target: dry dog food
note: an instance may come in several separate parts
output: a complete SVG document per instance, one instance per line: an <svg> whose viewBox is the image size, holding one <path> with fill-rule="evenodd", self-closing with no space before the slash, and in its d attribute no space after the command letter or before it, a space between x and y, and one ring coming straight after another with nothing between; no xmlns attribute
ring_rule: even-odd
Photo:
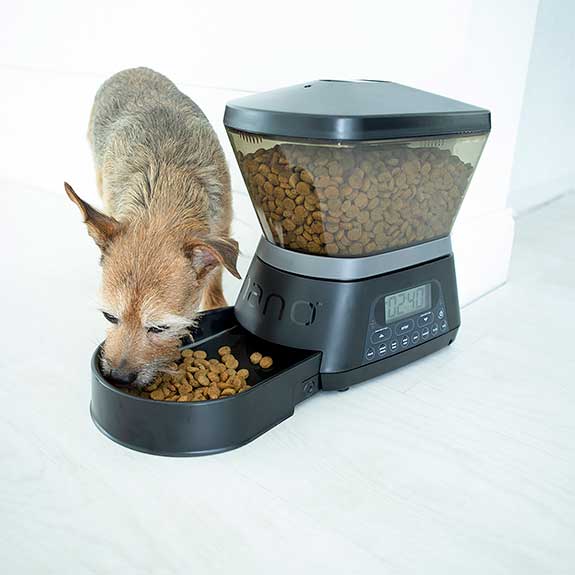
<svg viewBox="0 0 575 575"><path fill-rule="evenodd" d="M255 365L259 364L262 358L263 357L261 353L257 352L254 352L254 353L250 355L250 362Z"/></svg>
<svg viewBox="0 0 575 575"><path fill-rule="evenodd" d="M273 361L271 357L267 356L263 356L259 363L259 366L264 369L268 369L273 365Z"/></svg>
<svg viewBox="0 0 575 575"><path fill-rule="evenodd" d="M213 358L209 359L206 351L186 349L181 352L181 362L169 364L167 372L159 373L151 384L142 389L131 387L122 389L131 395L160 401L183 402L212 400L224 397L235 395L251 388L247 382L250 374L249 370L245 368L238 369L239 363L229 346L223 346L218 349L219 359ZM257 352L250 355L250 361L264 369L269 369L273 363L272 358ZM253 357L257 357L257 361L253 362Z"/></svg>
<svg viewBox="0 0 575 575"><path fill-rule="evenodd" d="M250 355L250 362L255 365L259 365L262 369L269 369L273 364L273 359L268 356L262 356L262 354L258 352L254 352L254 353Z"/></svg>
<svg viewBox="0 0 575 575"><path fill-rule="evenodd" d="M335 256L353 256L364 255L413 244L448 234L474 168L448 151L434 147L380 146L360 146L353 148L342 148L293 144L278 144L273 147L246 154L238 152L241 170L268 239L284 247L308 253Z"/></svg>

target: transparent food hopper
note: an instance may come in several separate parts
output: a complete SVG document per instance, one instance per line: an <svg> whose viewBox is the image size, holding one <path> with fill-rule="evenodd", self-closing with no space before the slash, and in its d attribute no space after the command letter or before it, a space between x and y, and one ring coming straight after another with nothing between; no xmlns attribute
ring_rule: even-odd
<svg viewBox="0 0 575 575"><path fill-rule="evenodd" d="M228 129L228 133L247 188L267 240L286 249L325 256L344 257L366 256L413 245L446 236L450 233L486 140L486 134L443 137L351 142L338 142L283 139Z"/></svg>
<svg viewBox="0 0 575 575"><path fill-rule="evenodd" d="M340 258L362 257L415 245L449 235L490 130L490 114L488 110L393 82L364 80L354 81L319 80L243 97L229 102L225 108L224 123L245 182L267 240L279 247L303 253Z"/></svg>

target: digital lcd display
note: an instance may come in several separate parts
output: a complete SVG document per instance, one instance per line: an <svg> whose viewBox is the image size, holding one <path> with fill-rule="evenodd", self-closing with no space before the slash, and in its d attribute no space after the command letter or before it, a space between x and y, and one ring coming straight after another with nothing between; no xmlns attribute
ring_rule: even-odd
<svg viewBox="0 0 575 575"><path fill-rule="evenodd" d="M391 323L412 315L418 313L426 311L431 308L431 284L426 284L400 292L385 297L385 313L386 323Z"/></svg>

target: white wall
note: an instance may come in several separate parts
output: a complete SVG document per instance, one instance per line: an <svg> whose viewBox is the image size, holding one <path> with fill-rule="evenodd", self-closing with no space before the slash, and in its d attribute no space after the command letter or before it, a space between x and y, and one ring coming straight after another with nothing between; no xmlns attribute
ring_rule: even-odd
<svg viewBox="0 0 575 575"><path fill-rule="evenodd" d="M575 130L575 37L573 30L575 19L575 3L568 0L540 0L520 123L511 186L510 205L515 213L521 213L575 188L575 156L573 149Z"/></svg>
<svg viewBox="0 0 575 575"><path fill-rule="evenodd" d="M204 108L215 127L223 137L221 122L225 100L246 93L321 77L389 79L490 108L493 115L493 130L454 231L462 303L468 302L505 281L513 236L513 219L506 207L513 155L538 0L365 1L346 3L292 0L288 4L259 1L225 2L221 0L206 2L114 2L106 0L91 4L58 0L42 1L5 4L0 25L0 123L1 187L23 180L62 194L62 179L69 179L88 200L96 195L85 131L92 97L100 82L119 69L144 64L165 73ZM234 189L245 195L243 184L235 169ZM251 218L250 208L240 207L240 217ZM238 206L250 205L240 198Z"/></svg>

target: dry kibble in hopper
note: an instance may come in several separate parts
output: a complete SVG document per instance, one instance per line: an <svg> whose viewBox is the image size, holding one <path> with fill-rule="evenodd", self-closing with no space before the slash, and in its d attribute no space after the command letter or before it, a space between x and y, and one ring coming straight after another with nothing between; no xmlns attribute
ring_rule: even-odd
<svg viewBox="0 0 575 575"><path fill-rule="evenodd" d="M257 212L269 240L283 247L312 254L343 257L368 255L418 243L449 234L474 167L449 151L429 145L411 147L403 145L367 146L344 148L283 143L248 153L238 153L240 167Z"/></svg>

